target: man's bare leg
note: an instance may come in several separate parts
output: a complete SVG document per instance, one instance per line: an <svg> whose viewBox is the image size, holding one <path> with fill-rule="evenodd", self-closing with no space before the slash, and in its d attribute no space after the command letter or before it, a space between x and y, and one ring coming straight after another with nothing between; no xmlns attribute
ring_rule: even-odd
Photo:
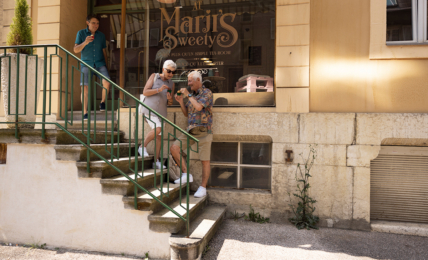
<svg viewBox="0 0 428 260"><path fill-rule="evenodd" d="M82 96L81 94L81 102L83 106L84 115L85 114L87 113L88 105L88 87L86 84L83 88L84 94L84 98L83 96L84 101L83 103Z"/></svg>
<svg viewBox="0 0 428 260"><path fill-rule="evenodd" d="M102 101L100 102L104 103L109 92L110 87L110 83L107 81L103 79L102 81L103 87L106 89L103 89L102 94Z"/></svg>
<svg viewBox="0 0 428 260"><path fill-rule="evenodd" d="M176 145L172 145L170 148L171 153L176 162L180 162L180 157L181 151L180 147ZM181 164L181 168L183 173L187 173L186 161L185 161L184 157L182 157Z"/></svg>
<svg viewBox="0 0 428 260"><path fill-rule="evenodd" d="M206 188L210 175L210 161L201 161L202 163L202 182L201 186L205 188Z"/></svg>

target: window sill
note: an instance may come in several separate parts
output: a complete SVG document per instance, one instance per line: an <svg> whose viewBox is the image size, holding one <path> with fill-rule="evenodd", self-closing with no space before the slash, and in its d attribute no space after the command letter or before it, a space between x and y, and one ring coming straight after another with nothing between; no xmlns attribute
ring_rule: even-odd
<svg viewBox="0 0 428 260"><path fill-rule="evenodd" d="M271 190L267 190L251 189L245 189L229 188L231 187L226 188L214 187L208 186L207 189L208 192L214 192L227 193L246 194L254 194L267 195L271 196L272 195Z"/></svg>
<svg viewBox="0 0 428 260"><path fill-rule="evenodd" d="M428 46L428 42L421 43L411 42L412 43L404 42L386 42L386 46Z"/></svg>

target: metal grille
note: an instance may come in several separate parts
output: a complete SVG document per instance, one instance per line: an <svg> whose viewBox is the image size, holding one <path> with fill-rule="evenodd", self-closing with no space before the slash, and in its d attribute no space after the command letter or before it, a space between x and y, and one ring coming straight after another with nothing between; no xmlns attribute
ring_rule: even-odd
<svg viewBox="0 0 428 260"><path fill-rule="evenodd" d="M411 222L428 223L428 147L408 147L391 146L382 148L379 155L376 159L371 161L371 192L370 207L372 220L382 220Z"/></svg>

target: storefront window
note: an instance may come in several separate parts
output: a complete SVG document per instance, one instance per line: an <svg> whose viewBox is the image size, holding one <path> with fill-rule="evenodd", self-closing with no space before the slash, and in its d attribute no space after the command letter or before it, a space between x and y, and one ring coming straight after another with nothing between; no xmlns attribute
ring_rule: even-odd
<svg viewBox="0 0 428 260"><path fill-rule="evenodd" d="M125 65L126 81L125 89L137 97L141 94L148 77L153 73L160 72L165 60L171 59L178 64L178 72L173 78L177 88L187 87L187 74L195 69L203 74L204 85L214 93L214 106L274 106L275 15L275 0L245 0L239 1L225 0L219 1L197 0L178 0L170 4L164 4L165 0L128 0L127 9ZM100 30L105 33L109 42L110 72L112 79L119 83L118 72L119 72L121 19L120 10L121 0L96 0L93 4L95 13L101 16Z"/></svg>

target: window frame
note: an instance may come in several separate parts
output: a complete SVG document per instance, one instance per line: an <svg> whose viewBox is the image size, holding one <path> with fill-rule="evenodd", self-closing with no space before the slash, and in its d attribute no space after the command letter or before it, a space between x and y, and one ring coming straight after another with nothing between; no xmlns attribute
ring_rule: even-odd
<svg viewBox="0 0 428 260"><path fill-rule="evenodd" d="M272 157L272 143L264 142L239 141L216 141L222 143L238 143L238 147L237 152L238 159L237 163L228 163L222 162L224 163L218 162L218 163L211 161L210 164L210 168L217 166L230 166L237 167L237 187L231 188L233 187L223 187L227 189L252 190L256 190L271 191L272 187L272 162L273 164ZM260 144L268 144L271 152L270 160L268 165L263 165L241 164L241 143ZM270 186L268 189L246 188L242 188L242 172L241 167L254 168L270 168ZM219 186L213 186L209 185L211 181L212 176L211 174L208 183L207 187L219 188Z"/></svg>
<svg viewBox="0 0 428 260"><path fill-rule="evenodd" d="M390 41L386 40L386 45L409 45L428 44L427 33L428 26L427 23L427 6L428 8L427 0L417 1L419 0L412 0L412 25L413 41ZM388 20L388 15L386 15L386 19Z"/></svg>

